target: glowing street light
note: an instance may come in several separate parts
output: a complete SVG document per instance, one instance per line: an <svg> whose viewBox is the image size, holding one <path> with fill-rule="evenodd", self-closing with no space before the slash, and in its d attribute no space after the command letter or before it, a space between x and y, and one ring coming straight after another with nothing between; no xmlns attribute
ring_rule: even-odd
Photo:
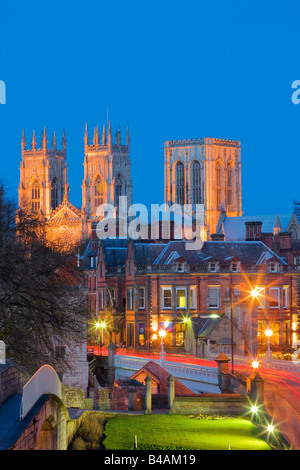
<svg viewBox="0 0 300 470"><path fill-rule="evenodd" d="M101 328L101 340L100 342L100 337L98 337L98 356L99 354L99 342L100 344L100 355L102 355L102 351L103 337L103 331L105 327L106 329L106 322L102 321L101 322L97 322L95 323L95 327L97 331Z"/></svg>
<svg viewBox="0 0 300 470"><path fill-rule="evenodd" d="M161 338L161 365L163 362L164 356L163 343L164 337L165 337L167 333L165 329L160 329L159 331L159 335Z"/></svg>
<svg viewBox="0 0 300 470"><path fill-rule="evenodd" d="M257 369L259 365L258 361L254 360L252 363L252 367L255 369Z"/></svg>
<svg viewBox="0 0 300 470"><path fill-rule="evenodd" d="M267 429L269 433L273 433L274 431L274 426L271 424L270 423L267 427Z"/></svg>

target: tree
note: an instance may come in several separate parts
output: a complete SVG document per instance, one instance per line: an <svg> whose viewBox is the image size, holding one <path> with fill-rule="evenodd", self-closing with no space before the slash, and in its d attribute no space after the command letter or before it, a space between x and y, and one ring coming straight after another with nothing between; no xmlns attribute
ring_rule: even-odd
<svg viewBox="0 0 300 470"><path fill-rule="evenodd" d="M38 367L46 363L55 367L59 364L62 372L61 362L63 358L64 367L69 366L68 357L62 358L57 352L62 347L68 347L84 340L86 336L86 294L83 273L77 267L75 251L64 251L48 244L45 236L46 225L37 214L24 210L18 210L15 205L5 194L4 188L0 185L0 339L5 342L8 356L27 368L28 372L35 372Z"/></svg>

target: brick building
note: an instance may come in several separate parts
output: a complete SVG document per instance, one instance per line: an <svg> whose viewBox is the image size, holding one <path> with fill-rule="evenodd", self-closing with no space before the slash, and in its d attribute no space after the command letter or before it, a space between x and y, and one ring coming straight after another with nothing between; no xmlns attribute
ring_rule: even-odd
<svg viewBox="0 0 300 470"><path fill-rule="evenodd" d="M95 237L89 242L83 261L87 276L90 319L106 320L108 326L104 333L104 343L108 343L108 336L118 344L124 342L127 348L143 350L159 348L158 330L163 327L167 332L165 339L165 347L189 352L204 357L210 352L227 352L231 345L231 314L233 319L234 337L234 350L241 355L246 351L255 355L258 346L266 343L264 331L268 325L273 329L272 343L284 348L290 347L293 339L293 327L297 314L297 293L298 272L261 241L250 241L228 242L221 240L206 241L201 250L186 250L186 240L175 240L142 242L123 239L108 239L100 241ZM255 299L250 293L257 287L259 294Z"/></svg>

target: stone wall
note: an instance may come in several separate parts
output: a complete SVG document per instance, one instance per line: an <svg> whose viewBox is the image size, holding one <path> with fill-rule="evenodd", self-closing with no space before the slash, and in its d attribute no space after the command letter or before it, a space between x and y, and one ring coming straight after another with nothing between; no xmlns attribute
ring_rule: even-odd
<svg viewBox="0 0 300 470"><path fill-rule="evenodd" d="M142 396L141 387L130 387L130 390L126 387L109 387L94 389L93 393L94 409L105 410L129 410L129 394L131 390L134 395L134 401L133 405L134 409L141 409L142 403Z"/></svg>
<svg viewBox="0 0 300 470"><path fill-rule="evenodd" d="M239 395L231 394L214 395L210 395L191 397L174 397L173 405L170 411L171 414L182 414L186 415L191 414L198 415L196 414L213 415L215 414L220 415L239 415L243 414L249 405L247 398Z"/></svg>
<svg viewBox="0 0 300 470"><path fill-rule="evenodd" d="M62 384L62 400L66 408L75 408L88 409L92 409L93 405L93 400L91 399L85 398L85 395L83 390L72 387L65 384Z"/></svg>
<svg viewBox="0 0 300 470"><path fill-rule="evenodd" d="M25 383L29 380L30 376L24 371L19 367L15 365L11 365L9 359L6 364L0 366L0 405L9 397L15 394L22 393L22 389Z"/></svg>

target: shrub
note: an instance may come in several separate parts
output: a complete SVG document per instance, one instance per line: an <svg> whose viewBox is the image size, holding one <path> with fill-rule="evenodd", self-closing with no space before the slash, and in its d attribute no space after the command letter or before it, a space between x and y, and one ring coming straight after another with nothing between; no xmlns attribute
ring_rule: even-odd
<svg viewBox="0 0 300 470"><path fill-rule="evenodd" d="M87 443L80 437L76 437L73 442L71 448L73 450L87 450Z"/></svg>

